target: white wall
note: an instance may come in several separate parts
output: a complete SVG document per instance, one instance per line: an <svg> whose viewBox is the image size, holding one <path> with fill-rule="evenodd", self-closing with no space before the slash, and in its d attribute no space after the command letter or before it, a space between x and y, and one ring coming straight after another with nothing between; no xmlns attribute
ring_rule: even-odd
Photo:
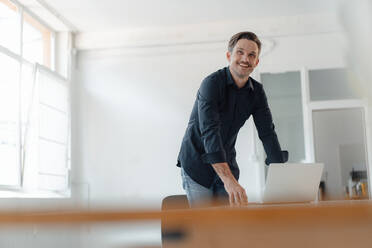
<svg viewBox="0 0 372 248"><path fill-rule="evenodd" d="M165 195L183 193L178 169L175 165L180 144L197 90L202 79L212 72L226 65L225 56L226 42L206 43L200 44L107 49L80 51L77 58L75 87L76 95L74 121L75 146L77 150L72 165L79 168L78 180L89 185L89 197L92 204L103 204L115 202L125 205L137 200L152 199L157 205ZM310 68L337 67L345 65L343 58L343 34L339 32L305 35L281 36L271 38L274 44L273 49L261 59L261 64L257 69L261 71L278 71L300 69L304 66ZM238 158L241 169L243 186L245 185L250 196L257 197L260 184L258 163L252 163L251 146L254 142L251 131L245 129L238 138Z"/></svg>
<svg viewBox="0 0 372 248"><path fill-rule="evenodd" d="M82 166L81 174L82 180L90 185L91 201L127 201L139 198L153 198L160 200L164 195L182 193L179 173L179 169L175 166L181 140L185 130L197 89L202 79L210 72L214 71L225 64L223 47L202 47L139 49L131 53L121 50L98 52L85 52L79 53L77 69L77 87L79 103L77 116L78 130L75 134L79 137L77 141L80 149L76 162Z"/></svg>

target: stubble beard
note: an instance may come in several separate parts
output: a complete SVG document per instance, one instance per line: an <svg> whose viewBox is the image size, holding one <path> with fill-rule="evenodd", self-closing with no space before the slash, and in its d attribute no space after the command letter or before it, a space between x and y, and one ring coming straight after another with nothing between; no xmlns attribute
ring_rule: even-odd
<svg viewBox="0 0 372 248"><path fill-rule="evenodd" d="M247 73L240 73L238 69L239 68L237 68L233 69L233 70L236 76L237 77L241 79L244 79L249 77L252 71L252 70L247 71ZM238 63L237 67L241 66L239 64Z"/></svg>

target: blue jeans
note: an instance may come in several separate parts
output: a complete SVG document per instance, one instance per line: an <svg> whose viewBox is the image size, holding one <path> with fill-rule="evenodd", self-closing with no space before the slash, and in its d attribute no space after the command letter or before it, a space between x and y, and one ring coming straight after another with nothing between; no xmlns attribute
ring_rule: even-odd
<svg viewBox="0 0 372 248"><path fill-rule="evenodd" d="M220 178L216 174L216 178L210 188L205 187L201 185L196 182L185 172L183 168L181 169L182 184L183 188L186 192L189 204L191 207L206 206L212 204L214 199L219 198L219 199L224 198L228 199L228 195L224 187L224 185Z"/></svg>

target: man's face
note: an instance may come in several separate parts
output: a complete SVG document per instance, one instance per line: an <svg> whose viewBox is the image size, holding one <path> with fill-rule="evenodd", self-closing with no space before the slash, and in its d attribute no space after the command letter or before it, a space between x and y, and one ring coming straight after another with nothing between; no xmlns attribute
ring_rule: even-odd
<svg viewBox="0 0 372 248"><path fill-rule="evenodd" d="M227 61L228 59L230 69L235 76L243 79L247 78L258 64L259 62L258 56L259 52L257 44L253 41L245 39L240 39L236 44L232 52L227 51Z"/></svg>

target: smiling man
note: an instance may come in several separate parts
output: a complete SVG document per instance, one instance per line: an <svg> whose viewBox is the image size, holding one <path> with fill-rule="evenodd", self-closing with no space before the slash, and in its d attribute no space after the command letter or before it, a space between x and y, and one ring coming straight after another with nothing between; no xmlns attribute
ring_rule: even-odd
<svg viewBox="0 0 372 248"><path fill-rule="evenodd" d="M247 204L248 200L245 190L238 182L239 174L239 169L236 159L235 143L240 129L248 118L252 115L259 135L267 155L266 164L287 162L288 156L287 152L282 152L275 132L271 114L262 85L249 76L258 64L261 47L261 42L253 32L240 32L231 37L228 45L227 58L229 66L215 72L204 79L198 91L197 96L182 143L177 165L181 168L183 187L186 192L188 200L191 206L209 204L215 197L228 197L231 205L242 205Z"/></svg>

